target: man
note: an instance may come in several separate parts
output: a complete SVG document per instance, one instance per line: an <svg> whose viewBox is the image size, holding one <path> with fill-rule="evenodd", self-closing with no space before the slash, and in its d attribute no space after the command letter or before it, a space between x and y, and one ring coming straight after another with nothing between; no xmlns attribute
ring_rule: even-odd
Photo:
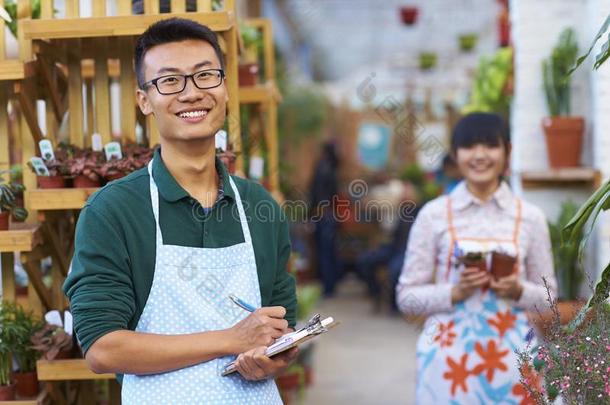
<svg viewBox="0 0 610 405"><path fill-rule="evenodd" d="M160 145L149 167L110 184L91 197L82 211L77 226L72 268L64 286L75 320L75 330L90 368L96 372L125 374L122 383L123 404L260 403L282 403L271 377L282 371L297 355L296 349L271 358L264 357L265 347L294 326L296 307L294 280L285 270L290 251L288 228L279 206L262 187L250 181L230 176L225 168L215 157L215 134L224 124L228 96L224 81L223 58L215 34L206 27L186 19L167 19L150 26L136 44L135 65L138 82L137 99L143 114L154 116L160 135ZM259 309L250 313L237 306L228 297L231 293ZM238 373L222 378L220 372L236 355Z"/></svg>

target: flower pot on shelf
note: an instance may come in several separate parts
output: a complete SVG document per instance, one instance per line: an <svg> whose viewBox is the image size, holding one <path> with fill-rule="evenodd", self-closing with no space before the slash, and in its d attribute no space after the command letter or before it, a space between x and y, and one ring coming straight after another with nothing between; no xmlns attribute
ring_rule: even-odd
<svg viewBox="0 0 610 405"><path fill-rule="evenodd" d="M256 63L248 63L246 64L240 64L238 68L238 80L239 86L256 86L258 79L259 65Z"/></svg>
<svg viewBox="0 0 610 405"><path fill-rule="evenodd" d="M24 373L18 372L14 372L14 376L16 383L16 390L17 394L21 397L34 397L38 394L39 390L39 383L36 371Z"/></svg>
<svg viewBox="0 0 610 405"><path fill-rule="evenodd" d="M0 211L0 231L4 231L8 230L9 226L9 222L10 212L6 211L2 211L1 213Z"/></svg>
<svg viewBox="0 0 610 405"><path fill-rule="evenodd" d="M410 6L400 7L400 15L402 23L409 26L414 25L417 21L417 20L419 13L419 8Z"/></svg>
<svg viewBox="0 0 610 405"><path fill-rule="evenodd" d="M37 176L38 187L42 189L47 189L66 188L66 179L62 176Z"/></svg>
<svg viewBox="0 0 610 405"><path fill-rule="evenodd" d="M459 46L461 51L465 52L469 52L473 50L476 46L478 42L478 35L474 34L462 34L464 35L460 35L458 40L459 42Z"/></svg>
<svg viewBox="0 0 610 405"><path fill-rule="evenodd" d="M580 165L584 128L584 118L580 117L545 117L542 122L542 126L544 130L550 166L553 168L575 167Z"/></svg>
<svg viewBox="0 0 610 405"><path fill-rule="evenodd" d="M93 180L90 178L84 175L77 175L73 180L73 187L76 188L93 188L100 187L100 183L99 179L97 180Z"/></svg>
<svg viewBox="0 0 610 405"><path fill-rule="evenodd" d="M17 383L13 382L9 385L0 385L0 401L10 401L15 400L16 396L16 384Z"/></svg>

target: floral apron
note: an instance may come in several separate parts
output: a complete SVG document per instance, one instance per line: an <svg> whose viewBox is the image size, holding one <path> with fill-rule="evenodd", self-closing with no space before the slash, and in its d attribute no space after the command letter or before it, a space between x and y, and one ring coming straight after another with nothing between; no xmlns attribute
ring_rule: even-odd
<svg viewBox="0 0 610 405"><path fill-rule="evenodd" d="M148 167L150 178L150 194L156 226L156 254L154 278L147 302L136 328L136 332L163 334L188 334L229 328L249 314L231 302L227 295L232 293L257 306L261 306L261 301L255 257L249 228L239 193L232 179L229 183L234 191L245 242L224 248L197 248L164 244L159 224L159 201L158 190L153 178L151 161ZM221 372L225 365L234 360L236 356L226 356L174 371L152 375L124 375L122 387L122 405L157 404L161 405L216 404L282 404L275 382L271 379L253 382L246 380L237 373L222 378Z"/></svg>
<svg viewBox="0 0 610 405"><path fill-rule="evenodd" d="M520 376L516 351L525 349L528 343L526 337L530 329L526 314L523 310L512 306L509 300L498 298L493 291L483 287L465 301L456 303L452 312L440 313L428 317L417 344L418 379L416 390L417 403L421 405L438 404L464 405L493 404L534 404L527 395L527 391L520 383ZM461 267L457 265L458 250L462 253L498 250L517 256L519 252L519 236L521 221L521 201L517 199L514 231L511 239L489 239L479 238L474 235L458 235L453 222L451 199L447 197L447 213L451 245L445 279L455 284L459 280ZM516 271L520 271L517 259ZM530 344L536 346L531 339Z"/></svg>

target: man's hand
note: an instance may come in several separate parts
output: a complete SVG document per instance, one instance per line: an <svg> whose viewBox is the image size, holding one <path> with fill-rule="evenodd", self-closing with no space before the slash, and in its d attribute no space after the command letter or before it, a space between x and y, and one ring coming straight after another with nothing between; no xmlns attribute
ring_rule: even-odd
<svg viewBox="0 0 610 405"><path fill-rule="evenodd" d="M452 303L456 303L464 300L468 298L478 289L489 283L490 277L488 273L483 271L476 267L469 267L464 269L460 277L458 284L454 285L451 292Z"/></svg>
<svg viewBox="0 0 610 405"><path fill-rule="evenodd" d="M261 346L269 346L279 337L288 332L288 323L284 318L286 312L285 308L278 306L272 307L265 307L258 309L229 329L232 337L233 345L233 350L236 354L245 352Z"/></svg>
<svg viewBox="0 0 610 405"><path fill-rule="evenodd" d="M490 288L495 292L498 297L503 298L511 299L516 301L520 299L523 289L523 287L519 280L518 274L514 274L509 276L498 279L497 281L492 279L490 284Z"/></svg>
<svg viewBox="0 0 610 405"><path fill-rule="evenodd" d="M235 363L237 371L246 379L251 381L264 379L277 376L287 368L296 358L299 351L298 346L270 358L265 355L267 347L261 346L239 355Z"/></svg>

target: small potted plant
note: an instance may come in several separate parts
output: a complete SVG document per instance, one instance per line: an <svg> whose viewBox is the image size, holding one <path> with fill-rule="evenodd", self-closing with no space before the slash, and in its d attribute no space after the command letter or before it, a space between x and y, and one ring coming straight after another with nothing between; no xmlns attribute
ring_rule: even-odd
<svg viewBox="0 0 610 405"><path fill-rule="evenodd" d="M402 23L409 26L414 25L417 21L419 13L419 8L412 6L404 6L399 8L399 12Z"/></svg>
<svg viewBox="0 0 610 405"><path fill-rule="evenodd" d="M73 347L73 339L62 327L47 323L41 329L32 335L31 339L32 347L42 354L42 358L49 360L69 358Z"/></svg>
<svg viewBox="0 0 610 405"><path fill-rule="evenodd" d="M516 268L515 266L517 261L515 257L511 255L501 251L493 251L491 255L491 275L497 280L501 278L506 277L511 275L515 272Z"/></svg>
<svg viewBox="0 0 610 405"><path fill-rule="evenodd" d="M101 152L91 152L83 155L69 159L67 163L71 175L74 176L73 181L73 187L78 188L90 188L99 187L100 185L101 178L98 172L103 158Z"/></svg>
<svg viewBox="0 0 610 405"><path fill-rule="evenodd" d="M487 264L485 254L481 252L469 252L464 255L458 257L458 263L462 264L466 267L477 267L480 271L487 272Z"/></svg>
<svg viewBox="0 0 610 405"><path fill-rule="evenodd" d="M568 28L561 33L558 43L553 49L550 58L543 61L542 68L545 94L550 117L545 117L542 121L542 125L545 135L550 166L554 168L579 166L582 146L585 123L583 116L571 116L571 81L570 70L577 60L578 46L574 29Z"/></svg>
<svg viewBox="0 0 610 405"><path fill-rule="evenodd" d="M240 86L255 86L258 80L259 66L258 58L259 51L262 46L262 39L260 31L255 27L244 24L240 24L240 31L241 37L243 44L243 51L240 57L238 81Z"/></svg>
<svg viewBox="0 0 610 405"><path fill-rule="evenodd" d="M0 231L8 230L9 226L9 220L11 215L18 220L25 220L28 214L24 208L18 206L16 197L18 193L24 190L23 185L9 181L8 183L4 182L4 178L0 175Z"/></svg>
<svg viewBox="0 0 610 405"><path fill-rule="evenodd" d="M55 160L46 161L45 164L49 172L48 176L41 173L37 172L30 162L27 162L28 167L36 174L38 188L45 189L65 188L67 184L66 178L70 175L70 170L63 158L56 155Z"/></svg>
<svg viewBox="0 0 610 405"><path fill-rule="evenodd" d="M11 303L4 301L0 305L0 401L7 401L14 400L16 395L16 384L12 377L12 365L13 355L18 348L20 340L20 336L24 334L24 327L15 321L15 305Z"/></svg>
<svg viewBox="0 0 610 405"><path fill-rule="evenodd" d="M469 52L473 50L476 46L478 42L478 35L475 33L466 33L468 34L463 34L458 37L459 45L461 51L465 52Z"/></svg>
<svg viewBox="0 0 610 405"><path fill-rule="evenodd" d="M39 386L36 369L36 362L40 357L40 353L32 347L31 338L35 333L41 330L44 325L44 321L34 316L31 311L25 311L21 306L15 306L15 312L14 321L19 327L18 341L16 343L16 348L14 352L15 359L18 366L18 371L14 373L14 378L17 384L16 388L18 396L25 397L33 397L37 395L39 390Z"/></svg>
<svg viewBox="0 0 610 405"><path fill-rule="evenodd" d="M437 62L437 54L433 52L421 52L419 55L419 65L420 69L425 71L433 69L436 66Z"/></svg>

